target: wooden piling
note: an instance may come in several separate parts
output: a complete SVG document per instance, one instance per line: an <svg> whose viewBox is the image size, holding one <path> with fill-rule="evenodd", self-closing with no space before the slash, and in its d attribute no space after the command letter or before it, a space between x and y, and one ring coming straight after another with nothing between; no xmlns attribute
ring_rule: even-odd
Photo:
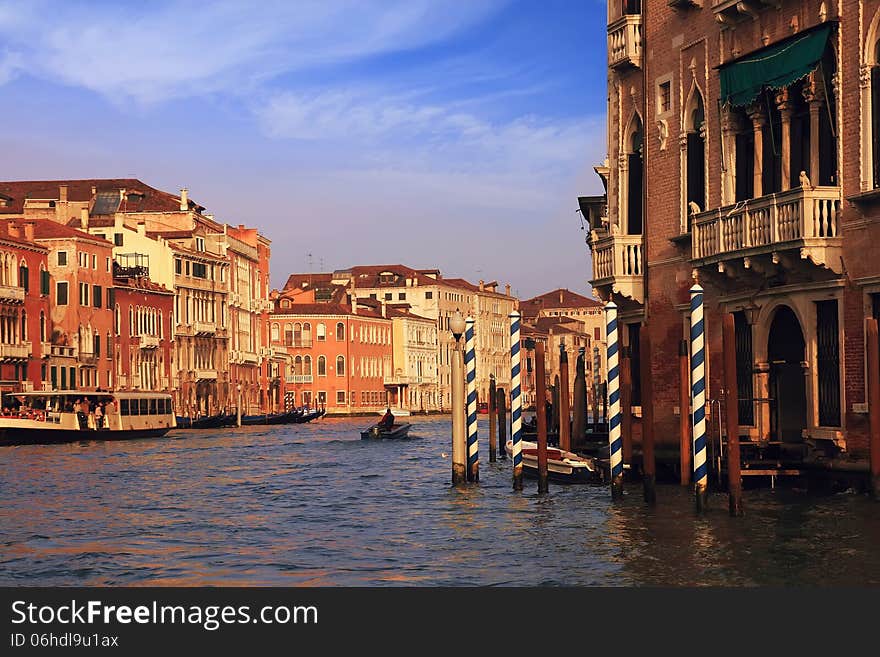
<svg viewBox="0 0 880 657"><path fill-rule="evenodd" d="M548 427L548 432L558 434L560 423L560 378L557 374L554 378L554 382L551 388L551 413L550 424Z"/></svg>
<svg viewBox="0 0 880 657"><path fill-rule="evenodd" d="M547 418L546 413L537 412L537 448L538 470L538 493L548 492L548 465L547 442ZM536 393L538 401L546 399L545 364L545 350L543 342L537 341L535 348Z"/></svg>
<svg viewBox="0 0 880 657"><path fill-rule="evenodd" d="M692 464L691 457L692 445L690 419L690 370L688 354L689 348L687 340L681 340L679 347L680 383L680 461L681 473L680 482L682 486L690 485Z"/></svg>
<svg viewBox="0 0 880 657"><path fill-rule="evenodd" d="M496 462L496 383L494 375L490 375L488 401L489 429L489 462Z"/></svg>
<svg viewBox="0 0 880 657"><path fill-rule="evenodd" d="M568 359L564 344L560 344L560 373L559 378L560 382L559 395L559 447L564 450L570 451L571 447L571 429L570 408L569 385L569 374Z"/></svg>
<svg viewBox="0 0 880 657"><path fill-rule="evenodd" d="M621 406L621 431L623 463L632 467L633 446L632 435L632 378L630 349L627 345L620 349L620 384Z"/></svg>
<svg viewBox="0 0 880 657"><path fill-rule="evenodd" d="M585 363L585 348L581 346L576 362L576 372L574 384L574 399L572 403L573 418L570 438L570 442L576 448L582 446L586 439L587 421L587 407L588 403L586 386Z"/></svg>
<svg viewBox="0 0 880 657"><path fill-rule="evenodd" d="M727 457L729 504L729 511L731 516L743 516L742 497L742 482L740 460L738 403L738 394L736 364L735 321L733 314L725 313L723 317L722 330L722 346L724 357L724 371L725 405L727 444Z"/></svg>
<svg viewBox="0 0 880 657"><path fill-rule="evenodd" d="M878 320L869 317L866 321L867 362L868 376L869 408L870 438L869 437L870 453L871 490L875 499L880 499L880 338L878 338Z"/></svg>
<svg viewBox="0 0 880 657"><path fill-rule="evenodd" d="M499 437L499 451L502 459L506 458L507 426L506 401L506 394L503 388L496 388L496 399L497 425Z"/></svg>
<svg viewBox="0 0 880 657"><path fill-rule="evenodd" d="M656 481L655 442L653 418L653 407L654 403L651 364L651 343L650 332L644 324L643 329L640 333L640 371L642 402L642 454L643 492L645 502L652 505L656 503L656 492L655 485Z"/></svg>

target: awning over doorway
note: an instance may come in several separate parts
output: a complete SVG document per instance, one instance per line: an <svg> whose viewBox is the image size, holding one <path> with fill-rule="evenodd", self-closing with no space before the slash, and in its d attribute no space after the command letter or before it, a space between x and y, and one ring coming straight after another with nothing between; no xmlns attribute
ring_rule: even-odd
<svg viewBox="0 0 880 657"><path fill-rule="evenodd" d="M822 59L833 25L829 23L780 43L769 46L737 60L719 67L722 104L731 104L735 106L748 105L756 99L764 89L783 89L804 77L814 70Z"/></svg>

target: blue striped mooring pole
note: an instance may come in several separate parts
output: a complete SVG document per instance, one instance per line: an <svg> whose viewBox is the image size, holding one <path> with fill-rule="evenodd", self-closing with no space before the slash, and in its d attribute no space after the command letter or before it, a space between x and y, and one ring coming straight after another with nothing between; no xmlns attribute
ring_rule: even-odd
<svg viewBox="0 0 880 657"><path fill-rule="evenodd" d="M479 468L477 422L476 360L475 319L469 315L465 321L466 326L465 335L465 354L464 358L466 375L467 448L467 480L476 483L479 479Z"/></svg>
<svg viewBox="0 0 880 657"><path fill-rule="evenodd" d="M690 288L691 299L690 304L691 350L692 410L693 446L693 466L695 490L695 499L697 511L701 511L706 508L708 496L707 490L708 484L706 422L705 414L706 406L705 349L704 299L703 289L698 283Z"/></svg>
<svg viewBox="0 0 880 657"><path fill-rule="evenodd" d="M618 334L617 305L612 301L605 304L606 324L607 365L609 412L609 443L612 498L616 499L623 496L623 470L621 424L619 349Z"/></svg>
<svg viewBox="0 0 880 657"><path fill-rule="evenodd" d="M523 490L523 471L521 445L522 419L521 379L520 337L520 325L521 315L515 311L509 315L510 323L511 347L511 431L513 470L513 490Z"/></svg>

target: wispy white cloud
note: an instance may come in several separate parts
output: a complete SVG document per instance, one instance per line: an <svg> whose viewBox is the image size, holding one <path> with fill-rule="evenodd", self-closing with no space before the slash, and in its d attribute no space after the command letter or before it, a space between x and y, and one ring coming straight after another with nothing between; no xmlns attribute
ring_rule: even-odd
<svg viewBox="0 0 880 657"><path fill-rule="evenodd" d="M213 92L232 92L284 73L427 45L441 40L485 18L499 4L499 0L482 0L463 3L439 3L428 0L299 0L295 3L276 0L257 4L232 1L197 3L175 0L158 5L51 1L28 3L0 2L0 37L32 75L93 90L119 102L130 99L140 103L159 102L171 98L197 96Z"/></svg>

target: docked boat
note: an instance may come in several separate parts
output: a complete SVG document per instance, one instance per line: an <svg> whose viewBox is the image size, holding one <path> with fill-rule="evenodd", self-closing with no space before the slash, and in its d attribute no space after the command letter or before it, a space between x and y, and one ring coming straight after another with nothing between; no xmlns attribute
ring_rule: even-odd
<svg viewBox="0 0 880 657"><path fill-rule="evenodd" d="M326 414L326 409L319 409L311 410L305 409L298 417L294 419L294 423L306 423L319 418Z"/></svg>
<svg viewBox="0 0 880 657"><path fill-rule="evenodd" d="M176 425L171 396L164 393L140 392L107 392L77 391L45 392L3 393L0 417L0 445L61 443L83 440L119 440L163 436Z"/></svg>
<svg viewBox="0 0 880 657"><path fill-rule="evenodd" d="M383 429L377 424L366 429L361 432L361 438L365 440L370 439L399 439L408 438L408 433L411 427L411 423L396 423L389 429Z"/></svg>
<svg viewBox="0 0 880 657"><path fill-rule="evenodd" d="M194 418L183 416L176 416L176 422L177 428L182 429L210 429L224 427L228 419L228 415L221 414L211 415Z"/></svg>
<svg viewBox="0 0 880 657"><path fill-rule="evenodd" d="M547 447L548 461L548 479L564 483L601 483L603 479L603 471L598 462L593 458L580 456L572 452L566 451L553 447ZM523 440L521 444L523 464L523 471L527 476L538 477L538 444L534 442ZM505 450L508 456L512 458L512 440L508 440L505 446Z"/></svg>
<svg viewBox="0 0 880 657"><path fill-rule="evenodd" d="M302 416L302 411L296 409L291 411L279 413L271 413L256 415L243 415L241 418L241 426L270 425L287 424L296 422L298 417ZM237 423L237 416L232 416L233 423Z"/></svg>
<svg viewBox="0 0 880 657"><path fill-rule="evenodd" d="M406 409L398 408L391 408L390 410L395 417L406 416L410 416L410 411ZM380 415L384 415L385 411L379 411L378 414Z"/></svg>

